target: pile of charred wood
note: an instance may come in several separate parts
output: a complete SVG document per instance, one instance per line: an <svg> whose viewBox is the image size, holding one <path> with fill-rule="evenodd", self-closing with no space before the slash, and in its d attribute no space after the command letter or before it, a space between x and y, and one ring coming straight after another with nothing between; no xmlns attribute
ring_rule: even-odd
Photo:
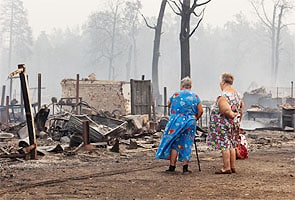
<svg viewBox="0 0 295 200"><path fill-rule="evenodd" d="M44 105L37 113L34 118L34 126L37 138L39 141L38 148L43 141L52 141L52 143L56 142L62 144L67 144L71 148L78 148L85 140L84 136L85 130L84 121L88 124L89 143L97 145L101 147L111 146L115 146L119 140L126 141L132 138L138 138L147 136L155 133L156 131L151 129L149 125L148 115L139 115L117 116L111 114L107 112L97 111L85 102L83 102L69 110L66 109L58 103L51 104L47 106ZM2 130L13 135L14 137L19 139L19 151L12 153L1 147L5 155L0 156L3 157L26 158L30 151L36 147L29 145L28 138L29 136L26 122L21 122L3 126L2 125ZM76 113L76 107L80 107L80 114Z"/></svg>

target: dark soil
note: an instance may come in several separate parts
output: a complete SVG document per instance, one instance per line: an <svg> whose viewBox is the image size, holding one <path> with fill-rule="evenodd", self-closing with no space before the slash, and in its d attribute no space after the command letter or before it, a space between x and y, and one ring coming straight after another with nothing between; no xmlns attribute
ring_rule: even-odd
<svg viewBox="0 0 295 200"><path fill-rule="evenodd" d="M198 143L201 169L199 172L195 152L189 166L193 173L186 175L182 175L182 165L178 163L175 174L164 173L168 166L168 161L154 159L155 149L147 149L141 148L128 150L121 144L119 153L114 153L104 148L87 151L79 151L76 155L68 156L64 154L49 154L36 160L32 160L21 162L8 159L0 159L0 199L118 199L295 199L295 132L267 131L253 131L248 134L256 140L248 137L249 147L249 159L237 160L237 174L219 175L214 174L215 170L222 166L221 153L208 150L205 143Z"/></svg>

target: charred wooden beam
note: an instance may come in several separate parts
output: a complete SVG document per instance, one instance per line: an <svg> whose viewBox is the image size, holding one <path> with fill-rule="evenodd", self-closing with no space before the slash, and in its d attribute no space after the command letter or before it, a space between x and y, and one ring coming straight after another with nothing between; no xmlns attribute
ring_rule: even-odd
<svg viewBox="0 0 295 200"><path fill-rule="evenodd" d="M41 108L41 75L42 74L38 73L38 112Z"/></svg>
<svg viewBox="0 0 295 200"><path fill-rule="evenodd" d="M32 110L32 107L30 102L29 93L28 82L26 73L26 69L24 64L19 64L18 67L18 69L10 74L10 76L11 78L19 74L21 84L22 94L24 102L24 106L25 108L27 125L28 129L29 139L30 145L36 145L36 136L35 132L34 121ZM37 157L37 150L36 146L35 146L34 150L30 151L30 158L32 159L36 159Z"/></svg>

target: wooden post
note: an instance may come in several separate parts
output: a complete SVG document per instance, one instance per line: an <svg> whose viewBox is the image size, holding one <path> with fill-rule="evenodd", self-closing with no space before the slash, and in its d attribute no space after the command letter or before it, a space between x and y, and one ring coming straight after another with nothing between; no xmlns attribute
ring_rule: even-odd
<svg viewBox="0 0 295 200"><path fill-rule="evenodd" d="M38 73L38 112L41 108L41 73Z"/></svg>
<svg viewBox="0 0 295 200"><path fill-rule="evenodd" d="M79 101L79 74L77 74L76 77L76 114L80 114L79 111L78 105Z"/></svg>
<svg viewBox="0 0 295 200"><path fill-rule="evenodd" d="M293 98L293 81L291 81L291 98Z"/></svg>
<svg viewBox="0 0 295 200"><path fill-rule="evenodd" d="M24 120L24 99L22 93L22 87L20 90L20 95L21 93L20 97L20 101L21 115L21 122L25 121Z"/></svg>
<svg viewBox="0 0 295 200"><path fill-rule="evenodd" d="M28 82L26 73L25 66L24 64L19 64L18 67L21 84L22 92L24 101L24 105L26 114L26 118L28 130L29 138L30 145L35 145L37 146L35 130L34 124L34 120L32 110L29 94ZM30 152L30 155L31 159L36 159L37 157L37 148L36 148Z"/></svg>
<svg viewBox="0 0 295 200"><path fill-rule="evenodd" d="M6 87L7 86L3 85L2 90L1 102L1 106L4 106L5 97L5 93Z"/></svg>
<svg viewBox="0 0 295 200"><path fill-rule="evenodd" d="M84 145L86 145L90 144L89 131L89 121L87 120L85 120L81 123L83 123L83 137Z"/></svg>
<svg viewBox="0 0 295 200"><path fill-rule="evenodd" d="M13 79L11 76L10 80L10 84L9 95L10 100L12 100L12 96L13 84Z"/></svg>
<svg viewBox="0 0 295 200"><path fill-rule="evenodd" d="M93 150L94 148L95 147L91 144L90 143L90 139L89 132L90 134L89 127L89 121L87 120L85 120L82 122L83 126L83 137L84 149L87 150Z"/></svg>
<svg viewBox="0 0 295 200"><path fill-rule="evenodd" d="M134 115L135 113L135 96L134 92L135 92L134 84L135 86L134 81L133 79L130 79L130 86L131 98L131 102L130 100L131 104L131 115Z"/></svg>
<svg viewBox="0 0 295 200"><path fill-rule="evenodd" d="M10 120L8 119L10 118L9 115L9 96L6 96L6 122L5 120L6 124L8 124Z"/></svg>
<svg viewBox="0 0 295 200"><path fill-rule="evenodd" d="M164 87L164 116L168 115L167 114L167 109L168 111L167 106L167 87Z"/></svg>

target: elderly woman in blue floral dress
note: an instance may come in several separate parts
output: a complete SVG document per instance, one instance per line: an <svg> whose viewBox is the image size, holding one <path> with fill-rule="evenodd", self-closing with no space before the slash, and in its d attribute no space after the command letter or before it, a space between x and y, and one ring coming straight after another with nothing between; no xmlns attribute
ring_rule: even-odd
<svg viewBox="0 0 295 200"><path fill-rule="evenodd" d="M159 159L166 159L170 160L170 164L169 169L165 172L175 172L177 158L178 156L178 161L183 162L183 173L189 173L192 171L188 170L188 165L190 158L192 150L191 150L195 136L196 130L196 121L202 116L203 110L200 98L196 94L191 91L192 83L191 79L189 77L185 77L185 78L181 80L181 89L179 92L175 92L170 98L168 102L168 106L170 109L170 117L163 134L161 140L160 144L156 153L155 157Z"/></svg>
<svg viewBox="0 0 295 200"><path fill-rule="evenodd" d="M239 126L240 121L243 113L244 105L240 95L232 86L234 79L232 75L228 73L224 73L221 77L220 87L222 91L220 95L218 96L216 101L212 107L210 117L209 131L207 139L209 145L215 150L221 150L222 154L223 162L223 167L215 172L217 174L230 174L236 172L236 155L235 148L238 142Z"/></svg>

